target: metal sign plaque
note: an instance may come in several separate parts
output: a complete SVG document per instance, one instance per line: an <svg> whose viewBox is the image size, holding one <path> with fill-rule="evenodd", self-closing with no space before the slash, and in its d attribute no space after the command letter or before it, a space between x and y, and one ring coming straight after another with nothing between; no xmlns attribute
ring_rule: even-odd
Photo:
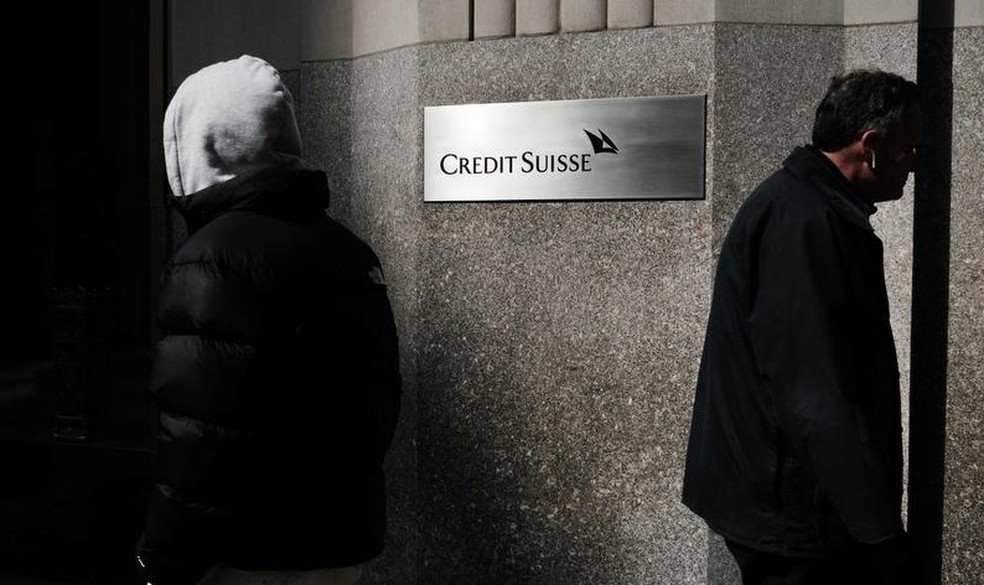
<svg viewBox="0 0 984 585"><path fill-rule="evenodd" d="M424 200L430 202L465 201L596 200L637 199L700 199L704 198L705 125L706 95L596 99L560 101L438 106L424 108Z"/></svg>

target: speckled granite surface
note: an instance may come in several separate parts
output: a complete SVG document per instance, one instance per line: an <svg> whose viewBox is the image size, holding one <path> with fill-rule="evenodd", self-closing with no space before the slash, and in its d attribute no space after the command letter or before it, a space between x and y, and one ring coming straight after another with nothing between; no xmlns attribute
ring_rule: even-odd
<svg viewBox="0 0 984 585"><path fill-rule="evenodd" d="M715 254L736 208L758 182L779 165L793 146L807 142L814 108L832 74L867 64L914 75L915 26L805 27L717 24L428 45L391 51L350 61L305 64L301 74L301 124L311 161L329 171L334 195L331 213L372 244L383 260L401 335L407 394L403 421L390 459L391 529L387 552L367 566L361 583L735 583L736 573L727 551L679 501L683 455ZM708 200L695 202L631 202L422 204L422 107L428 105L675 94L708 93ZM981 338L981 199L974 170L981 168L981 81L968 72L981 70L980 28L957 31L955 60L966 74L955 82L954 185L952 292L945 567L950 583L970 583L980 573ZM906 200L883 207L874 221L884 241L895 332L905 364L912 205Z"/></svg>
<svg viewBox="0 0 984 585"><path fill-rule="evenodd" d="M713 211L714 219L714 249L718 251L735 212L754 187L778 168L793 148L809 142L815 107L824 94L831 76L838 74L843 70L842 45L843 31L835 27L726 24L716 24L714 106L715 131Z"/></svg>
<svg viewBox="0 0 984 585"><path fill-rule="evenodd" d="M392 522L389 550L367 568L364 583L704 583L706 536L702 523L679 504L682 461L709 287L709 205L706 201L423 205L420 172L422 105L709 92L711 27L675 27L666 29L443 44L393 51L344 63L312 63L303 69L301 123L309 158L332 175L333 214L370 242L384 260L403 343L409 410L391 461Z"/></svg>
<svg viewBox="0 0 984 585"><path fill-rule="evenodd" d="M979 583L984 573L984 420L984 271L984 190L981 185L981 170L984 166L984 68L984 27L957 28L953 35L953 113L950 249L948 376L947 403L946 462L943 545L943 579L948 585L970 585Z"/></svg>
<svg viewBox="0 0 984 585"><path fill-rule="evenodd" d="M703 524L679 504L681 470L709 284L708 202L653 202L468 204L430 205L425 208L427 246L421 265L423 332L418 436L422 510L420 583L703 583L705 538ZM708 92L711 29L696 27L433 46L423 51L421 78L423 105Z"/></svg>

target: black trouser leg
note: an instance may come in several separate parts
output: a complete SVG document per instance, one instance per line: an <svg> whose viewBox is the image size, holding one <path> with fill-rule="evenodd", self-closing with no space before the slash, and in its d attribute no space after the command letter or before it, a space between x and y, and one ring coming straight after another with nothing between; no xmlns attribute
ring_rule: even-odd
<svg viewBox="0 0 984 585"><path fill-rule="evenodd" d="M742 575L743 585L916 585L923 582L921 574L906 540L900 537L880 544L843 547L830 552L828 557L814 559L786 557L753 549L726 539L726 544L736 560Z"/></svg>
<svg viewBox="0 0 984 585"><path fill-rule="evenodd" d="M836 569L830 561L823 559L791 558L756 550L725 539L726 545L734 557L741 571L743 585L846 585L854 581L844 581L842 577L838 578Z"/></svg>

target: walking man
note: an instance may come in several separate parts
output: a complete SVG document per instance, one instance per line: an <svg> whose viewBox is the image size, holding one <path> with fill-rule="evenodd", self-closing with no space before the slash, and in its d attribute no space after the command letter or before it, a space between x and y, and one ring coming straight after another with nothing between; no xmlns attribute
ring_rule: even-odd
<svg viewBox="0 0 984 585"><path fill-rule="evenodd" d="M899 374L885 285L882 246L869 221L878 203L901 198L908 174L915 170L920 124L917 86L897 75L878 71L855 71L834 79L816 111L811 145L794 149L780 168L752 193L735 217L720 253L698 380L685 471L683 501L726 541L741 570L744 584L905 584L918 583L901 518L902 462Z"/></svg>

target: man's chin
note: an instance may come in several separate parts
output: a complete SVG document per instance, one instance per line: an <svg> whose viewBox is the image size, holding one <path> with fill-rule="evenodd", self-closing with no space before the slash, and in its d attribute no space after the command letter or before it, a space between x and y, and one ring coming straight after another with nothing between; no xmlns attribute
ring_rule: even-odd
<svg viewBox="0 0 984 585"><path fill-rule="evenodd" d="M895 201L902 199L905 192L904 183L894 188L880 190L876 195L875 203Z"/></svg>

